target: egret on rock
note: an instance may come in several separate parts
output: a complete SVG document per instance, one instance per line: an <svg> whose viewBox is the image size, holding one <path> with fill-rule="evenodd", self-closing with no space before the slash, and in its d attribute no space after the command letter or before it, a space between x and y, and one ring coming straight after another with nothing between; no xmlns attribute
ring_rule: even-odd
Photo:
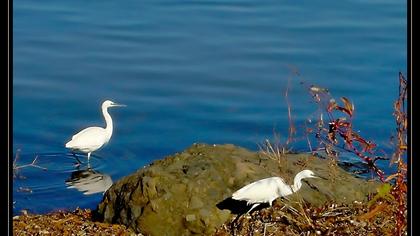
<svg viewBox="0 0 420 236"><path fill-rule="evenodd" d="M106 124L106 128L98 127L89 127L82 130L76 134L72 136L71 140L65 144L65 147L70 149L73 151L77 150L87 154L88 158L88 163L92 152L97 150L109 142L113 132L113 122L111 117L108 112L108 108L113 107L119 107L127 105L119 104L115 103L109 100L107 100L102 103L102 111Z"/></svg>
<svg viewBox="0 0 420 236"><path fill-rule="evenodd" d="M247 201L247 205L254 204L251 208L247 213L262 203L269 203L272 207L272 202L279 197L283 197L292 194L296 192L300 189L302 185L301 180L304 178L319 178L310 170L303 170L295 176L293 185L287 185L283 179L279 177L271 177L259 180L249 184L243 187L232 194L232 199L238 200Z"/></svg>

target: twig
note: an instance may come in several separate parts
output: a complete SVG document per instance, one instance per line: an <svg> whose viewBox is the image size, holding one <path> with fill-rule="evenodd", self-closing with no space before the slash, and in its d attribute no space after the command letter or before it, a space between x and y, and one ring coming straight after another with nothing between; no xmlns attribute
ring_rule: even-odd
<svg viewBox="0 0 420 236"><path fill-rule="evenodd" d="M35 164L36 160L37 162L38 156L36 156L34 160L33 159L32 163L19 166L14 166L15 171L16 170L20 170L19 169L31 166L33 167L40 168L40 169L47 170L47 168L43 167L40 166Z"/></svg>
<svg viewBox="0 0 420 236"><path fill-rule="evenodd" d="M36 156L32 162L33 163L22 165L17 165L17 161L19 157L19 155L20 149L18 149L13 162L13 175L14 179L16 177L19 170L26 167L33 167L41 169L45 171L47 170L47 168L40 166L36 164L35 164L38 159L38 155Z"/></svg>

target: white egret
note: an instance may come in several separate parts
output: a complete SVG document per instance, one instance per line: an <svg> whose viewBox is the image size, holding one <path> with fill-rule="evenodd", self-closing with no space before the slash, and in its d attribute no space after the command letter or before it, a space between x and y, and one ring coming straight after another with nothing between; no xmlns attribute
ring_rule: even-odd
<svg viewBox="0 0 420 236"><path fill-rule="evenodd" d="M292 194L296 192L300 189L302 185L301 180L304 178L319 178L310 170L303 170L295 176L293 185L287 185L283 179L279 177L271 177L259 180L249 184L243 187L232 194L232 199L239 200L247 201L247 205L254 204L251 208L247 213L262 203L269 203L272 207L272 202L279 197L283 197Z"/></svg>
<svg viewBox="0 0 420 236"><path fill-rule="evenodd" d="M113 132L113 122L111 117L108 112L109 107L125 106L127 105L119 104L115 103L109 100L107 100L102 103L102 111L106 124L106 128L98 127L89 127L82 130L73 136L71 140L65 144L65 147L73 150L77 150L87 154L88 158L88 163L92 152L97 150L109 142Z"/></svg>

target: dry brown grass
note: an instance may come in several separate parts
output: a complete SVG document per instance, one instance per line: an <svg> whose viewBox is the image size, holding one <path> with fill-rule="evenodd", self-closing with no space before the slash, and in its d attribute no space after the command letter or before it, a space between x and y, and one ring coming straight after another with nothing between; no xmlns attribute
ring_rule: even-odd
<svg viewBox="0 0 420 236"><path fill-rule="evenodd" d="M368 235L394 235L394 231L392 209L396 206L383 201L377 204L371 209L365 204L356 202L350 205L328 203L320 207L312 206L303 202L295 202L294 206L286 205L277 201L272 208L267 208L249 215L242 216L235 222L232 220L218 229L215 235L219 236L226 235L293 235Z"/></svg>

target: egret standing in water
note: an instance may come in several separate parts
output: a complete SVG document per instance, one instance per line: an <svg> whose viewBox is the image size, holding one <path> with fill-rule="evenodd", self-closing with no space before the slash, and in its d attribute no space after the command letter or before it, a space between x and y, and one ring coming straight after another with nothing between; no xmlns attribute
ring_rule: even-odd
<svg viewBox="0 0 420 236"><path fill-rule="evenodd" d="M271 177L259 180L245 186L233 193L232 199L239 200L247 201L247 205L254 204L251 208L247 213L262 203L269 203L272 207L272 202L279 197L283 197L292 194L296 192L300 189L302 185L301 180L304 178L319 178L310 170L303 170L295 176L293 185L287 185L283 179L279 177Z"/></svg>
<svg viewBox="0 0 420 236"><path fill-rule="evenodd" d="M113 122L111 117L108 112L108 108L112 107L125 106L127 105L119 104L115 103L109 100L107 100L102 103L102 111L106 124L106 128L98 127L89 127L82 130L73 136L71 140L66 143L65 147L71 149L72 151L77 150L87 154L88 158L88 163L92 152L97 150L109 142L113 132Z"/></svg>

